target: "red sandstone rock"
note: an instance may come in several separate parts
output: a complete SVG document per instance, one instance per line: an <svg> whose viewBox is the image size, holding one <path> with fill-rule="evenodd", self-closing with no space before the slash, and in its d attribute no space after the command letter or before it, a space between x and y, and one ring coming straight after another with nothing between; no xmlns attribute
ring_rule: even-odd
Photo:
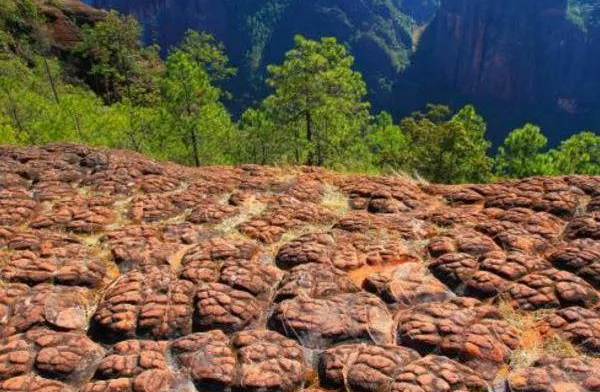
<svg viewBox="0 0 600 392"><path fill-rule="evenodd" d="M0 380L6 380L3 385L10 385L17 390L28 390L24 384L28 381L38 385L39 390L44 392L43 385L47 385L52 387L60 385L47 380L35 378L29 378L36 372L48 379L56 378L68 384L76 386L92 376L97 362L104 354L104 350L98 345L81 333L65 332L57 332L45 329L36 329L23 334L13 336L3 342L0 346Z"/></svg>
<svg viewBox="0 0 600 392"><path fill-rule="evenodd" d="M398 337L398 343L415 349L424 354L438 352L453 358L479 371L488 379L493 379L499 369L510 357L511 350L516 349L518 345L517 332L505 321L501 317L497 310L492 306L483 305L476 300L461 297L447 301L427 303L398 312L396 317Z"/></svg>
<svg viewBox="0 0 600 392"><path fill-rule="evenodd" d="M421 358L416 352L408 348L395 346L381 346L361 344L349 344L337 346L324 351L320 358L319 365L319 370L322 382L326 386L342 390L350 390L359 392L368 392L389 391L391 385L397 377L408 364Z"/></svg>
<svg viewBox="0 0 600 392"><path fill-rule="evenodd" d="M352 293L332 296L325 299L316 299L304 297L298 297L282 301L275 308L270 321L272 328L291 338L297 339L302 345L311 348L324 348L336 343L359 340L381 344L389 344L392 340L392 317L382 301L372 295L365 293Z"/></svg>
<svg viewBox="0 0 600 392"><path fill-rule="evenodd" d="M132 271L118 279L116 283L107 290L93 317L96 324L94 332L97 338L121 340L138 336L165 339L181 336L191 333L192 325L194 286L191 282L179 279L167 269L152 268L143 273L137 270Z"/></svg>
<svg viewBox="0 0 600 392"><path fill-rule="evenodd" d="M550 256L549 259L555 268L567 270L584 279L599 290L600 286L600 241L595 241L587 238L573 241L561 247Z"/></svg>
<svg viewBox="0 0 600 392"><path fill-rule="evenodd" d="M541 334L550 335L556 333L563 337L589 354L596 355L600 354L600 312L596 310L585 309L580 307L570 307L563 309L557 310L556 313L546 318L542 323L540 327Z"/></svg>
<svg viewBox="0 0 600 392"><path fill-rule="evenodd" d="M159 392L190 389L243 392L358 391L405 392L483 391L519 344L515 330L503 320L494 305L505 298L520 310L555 309L535 327L544 339L563 337L584 353L598 355L598 204L600 179L588 176L543 177L485 185L420 185L407 178L343 175L316 168L273 168L258 166L186 168L168 163L157 163L138 154L64 144L41 147L0 147L0 298L0 391ZM600 389L595 360L585 359L541 360L525 370L507 369L507 387L513 392L588 392ZM332 191L340 194L340 208L327 203ZM407 345L424 354L436 353L422 359Z"/></svg>
<svg viewBox="0 0 600 392"><path fill-rule="evenodd" d="M324 298L344 293L352 293L360 291L360 288L356 286L352 280L343 272L325 264L315 263L309 263L307 264L301 264L291 269L288 275L283 279L277 292L274 301L278 302L295 297Z"/></svg>
<svg viewBox="0 0 600 392"><path fill-rule="evenodd" d="M87 326L87 313L92 306L92 296L90 291L79 287L57 286L46 284L37 285L31 288L23 284L10 284L0 290L0 336L9 336L26 331L37 326L49 326L64 330L84 330Z"/></svg>
<svg viewBox="0 0 600 392"><path fill-rule="evenodd" d="M430 302L438 302L453 297L452 292L444 285L435 278L427 273L425 268L421 264L415 263L407 263L395 269L375 274L366 278L363 287L368 291L376 294L386 302L401 308L406 307L411 307L421 303Z"/></svg>
<svg viewBox="0 0 600 392"><path fill-rule="evenodd" d="M43 248L38 251L16 251L6 255L5 265L0 271L0 275L5 281L30 284L51 283L76 286L97 287L101 285L106 275L106 268L102 261L87 253L86 248L78 244L48 249Z"/></svg>
<svg viewBox="0 0 600 392"><path fill-rule="evenodd" d="M537 361L530 367L518 370L509 374L507 383L510 390L516 392L561 392L565 391L574 392L592 392L600 390L600 378L597 371L600 367L600 360L589 358L560 358L546 357Z"/></svg>

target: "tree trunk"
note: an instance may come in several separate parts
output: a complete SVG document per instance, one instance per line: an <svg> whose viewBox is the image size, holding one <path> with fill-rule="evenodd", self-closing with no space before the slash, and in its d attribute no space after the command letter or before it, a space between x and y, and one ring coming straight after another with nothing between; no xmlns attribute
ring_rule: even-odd
<svg viewBox="0 0 600 392"><path fill-rule="evenodd" d="M44 58L44 63L46 72L48 76L49 81L55 100L57 104L60 104L60 102L58 94L56 89L55 82L53 78L46 58Z"/></svg>
<svg viewBox="0 0 600 392"><path fill-rule="evenodd" d="M309 152L307 160L307 165L311 166L314 165L314 153L312 149L313 135L313 126L310 111L307 110L305 114L306 120L306 134L307 140L309 144Z"/></svg>
<svg viewBox="0 0 600 392"><path fill-rule="evenodd" d="M194 158L195 165L196 167L200 167L200 161L198 151L197 140L197 136L195 131L191 129L190 134L192 142L192 147Z"/></svg>

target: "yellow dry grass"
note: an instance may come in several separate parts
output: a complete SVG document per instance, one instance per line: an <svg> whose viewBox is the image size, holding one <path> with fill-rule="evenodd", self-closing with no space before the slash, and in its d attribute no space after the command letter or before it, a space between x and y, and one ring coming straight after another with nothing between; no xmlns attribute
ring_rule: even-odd
<svg viewBox="0 0 600 392"><path fill-rule="evenodd" d="M522 311L514 308L512 304L508 301L503 300L498 305L498 310L506 321L518 331L519 335L519 348L512 352L510 360L510 369L514 370L529 367L536 361L544 356L559 357L575 357L580 355L573 345L568 341L559 335L555 334L543 336L538 329L539 322L554 312L550 310Z"/></svg>
<svg viewBox="0 0 600 392"><path fill-rule="evenodd" d="M337 188L327 183L324 187L324 191L320 202L321 206L322 206L330 210L340 217L344 215L348 212L349 208L349 198Z"/></svg>

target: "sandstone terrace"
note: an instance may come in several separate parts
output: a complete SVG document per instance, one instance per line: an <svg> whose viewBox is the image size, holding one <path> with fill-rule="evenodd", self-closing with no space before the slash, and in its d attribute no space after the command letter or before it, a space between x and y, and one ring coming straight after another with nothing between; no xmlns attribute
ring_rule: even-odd
<svg viewBox="0 0 600 392"><path fill-rule="evenodd" d="M33 148L0 147L0 391L156 392L161 391L336 391L411 392L456 391L583 392L600 390L600 295L600 178L582 176L527 179L493 184L449 186L419 183L402 176L376 177L339 174L312 167L279 168L255 166L190 168L152 161L135 153L65 144ZM514 360L526 350L535 351L525 362ZM570 349L550 350L557 341ZM523 327L535 332L524 337Z"/></svg>

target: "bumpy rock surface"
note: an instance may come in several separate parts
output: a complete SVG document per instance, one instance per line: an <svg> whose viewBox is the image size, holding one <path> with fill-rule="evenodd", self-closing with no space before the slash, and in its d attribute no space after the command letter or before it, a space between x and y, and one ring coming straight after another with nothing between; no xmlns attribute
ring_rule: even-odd
<svg viewBox="0 0 600 392"><path fill-rule="evenodd" d="M546 357L535 362L532 367L521 369L511 374L508 378L508 384L510 391L521 392L560 392L564 391L575 392L592 392L600 390L600 377L597 372L600 367L600 360L588 358L560 358Z"/></svg>
<svg viewBox="0 0 600 392"><path fill-rule="evenodd" d="M528 179L481 185L423 185L407 178L342 175L315 168L276 168L256 166L189 168L153 161L133 153L62 144L36 148L0 148L0 391L13 392L205 392L333 392L469 392L493 390L497 392L587 392L600 390L596 356L600 355L600 214L600 178L581 176ZM573 346L557 353L553 360L543 358L537 348ZM524 366L514 358L531 358Z"/></svg>
<svg viewBox="0 0 600 392"><path fill-rule="evenodd" d="M518 332L505 321L494 307L482 304L476 300L459 297L445 302L434 302L423 304L407 310L401 310L397 315L397 335L398 343L415 349L424 354L438 352L457 359L473 368L479 370L485 378L493 379L499 367L509 360L511 351L518 347Z"/></svg>

